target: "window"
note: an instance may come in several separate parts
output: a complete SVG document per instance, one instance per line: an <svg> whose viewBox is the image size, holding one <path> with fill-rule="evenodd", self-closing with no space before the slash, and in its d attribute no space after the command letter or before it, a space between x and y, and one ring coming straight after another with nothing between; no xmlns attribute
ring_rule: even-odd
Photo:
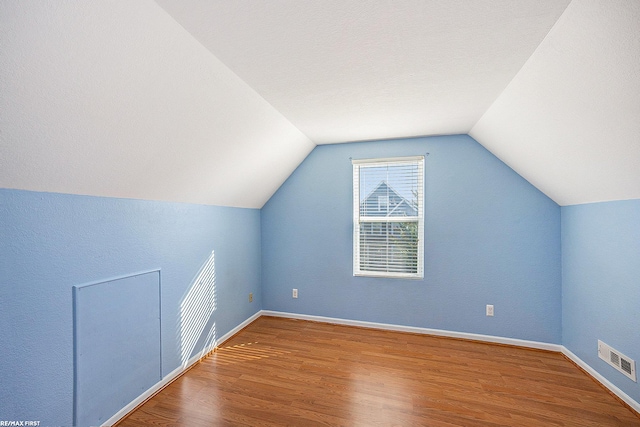
<svg viewBox="0 0 640 427"><path fill-rule="evenodd" d="M369 276L411 278L423 278L423 182L424 156L403 158L387 159L353 160L353 174L354 256L354 276Z"/></svg>

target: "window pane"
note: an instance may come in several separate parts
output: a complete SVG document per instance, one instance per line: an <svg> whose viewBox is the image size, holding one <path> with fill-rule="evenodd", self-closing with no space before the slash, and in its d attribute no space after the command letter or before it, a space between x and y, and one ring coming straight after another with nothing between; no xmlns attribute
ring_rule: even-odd
<svg viewBox="0 0 640 427"><path fill-rule="evenodd" d="M418 216L419 172L419 164L415 163L397 165L389 164L382 166L360 166L360 174L359 178L360 184L360 216L389 216L393 217L404 216Z"/></svg>
<svg viewBox="0 0 640 427"><path fill-rule="evenodd" d="M418 222L395 222L391 223L365 222L360 224L359 242L360 248L360 269L364 271L370 271L404 273L418 273L417 263L418 247Z"/></svg>

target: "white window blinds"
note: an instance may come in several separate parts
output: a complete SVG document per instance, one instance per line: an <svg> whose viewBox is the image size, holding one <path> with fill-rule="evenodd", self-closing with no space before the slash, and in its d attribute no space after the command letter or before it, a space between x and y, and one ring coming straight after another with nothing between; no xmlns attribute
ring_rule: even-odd
<svg viewBox="0 0 640 427"><path fill-rule="evenodd" d="M353 160L353 182L354 248L354 275L413 278L423 278L423 194L424 156L403 158L362 160Z"/></svg>

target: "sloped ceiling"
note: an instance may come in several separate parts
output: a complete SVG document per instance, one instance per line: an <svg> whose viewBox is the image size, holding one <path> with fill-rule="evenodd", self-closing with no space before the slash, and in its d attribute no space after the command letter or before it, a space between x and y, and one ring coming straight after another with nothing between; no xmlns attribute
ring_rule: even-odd
<svg viewBox="0 0 640 427"><path fill-rule="evenodd" d="M81 2L4 0L0 6L0 187L260 208L316 144L436 134L468 133L561 205L640 197L640 3L632 0L422 0L384 1L376 0L260 1L158 0Z"/></svg>
<svg viewBox="0 0 640 427"><path fill-rule="evenodd" d="M1 0L0 10L0 187L80 194L260 208L315 145L266 101L208 51L153 1L47 1Z"/></svg>
<svg viewBox="0 0 640 427"><path fill-rule="evenodd" d="M561 205L640 198L640 1L574 0L523 68L470 132L472 136L542 191Z"/></svg>
<svg viewBox="0 0 640 427"><path fill-rule="evenodd" d="M377 0L259 1L157 0L165 9L210 51L289 119L294 125L318 144L436 134L467 133L526 62L567 6L568 0L477 0L451 1L417 0L383 1Z"/></svg>

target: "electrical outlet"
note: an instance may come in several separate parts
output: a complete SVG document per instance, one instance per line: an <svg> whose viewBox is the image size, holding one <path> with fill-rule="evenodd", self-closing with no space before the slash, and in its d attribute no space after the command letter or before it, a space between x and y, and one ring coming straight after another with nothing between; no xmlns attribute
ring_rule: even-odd
<svg viewBox="0 0 640 427"><path fill-rule="evenodd" d="M253 300L253 293L249 293L249 302L252 302Z"/></svg>
<svg viewBox="0 0 640 427"><path fill-rule="evenodd" d="M494 316L494 307L495 306L487 304L489 305L486 305L486 316Z"/></svg>
<svg viewBox="0 0 640 427"><path fill-rule="evenodd" d="M298 289L293 289L292 292L292 298L298 298Z"/></svg>

